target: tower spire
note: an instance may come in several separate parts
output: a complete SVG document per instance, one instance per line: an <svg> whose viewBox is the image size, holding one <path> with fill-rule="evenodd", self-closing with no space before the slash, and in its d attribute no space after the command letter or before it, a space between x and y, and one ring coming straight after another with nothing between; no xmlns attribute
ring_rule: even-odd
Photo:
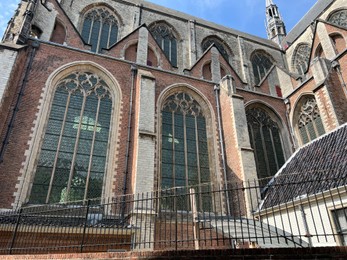
<svg viewBox="0 0 347 260"><path fill-rule="evenodd" d="M273 0L266 0L266 27L268 38L269 39L275 42L280 45L282 41L282 40L286 35L285 25L283 20L279 12L278 8L276 4L274 4Z"/></svg>
<svg viewBox="0 0 347 260"><path fill-rule="evenodd" d="M274 5L273 1L271 0L266 0L266 7L271 6L269 5Z"/></svg>

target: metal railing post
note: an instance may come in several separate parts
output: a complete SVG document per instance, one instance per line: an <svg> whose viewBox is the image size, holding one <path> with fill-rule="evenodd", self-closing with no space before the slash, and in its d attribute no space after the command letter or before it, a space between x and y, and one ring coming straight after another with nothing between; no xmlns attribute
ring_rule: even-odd
<svg viewBox="0 0 347 260"><path fill-rule="evenodd" d="M190 196L192 212L193 222L194 243L196 251L197 250L199 250L199 246L198 231L199 233L198 225L197 220L198 222L198 217L196 201L195 194L195 190L194 188L190 188Z"/></svg>
<svg viewBox="0 0 347 260"><path fill-rule="evenodd" d="M90 204L90 200L88 200L87 203L87 207L85 216L85 220L84 225L82 238L80 250L81 254L83 251L83 250L85 239L85 235L88 222L88 217Z"/></svg>
<svg viewBox="0 0 347 260"><path fill-rule="evenodd" d="M12 254L13 246L14 246L17 234L20 223L20 221L23 210L24 209L20 208L19 211L15 226L12 237L11 242L9 249L9 254Z"/></svg>

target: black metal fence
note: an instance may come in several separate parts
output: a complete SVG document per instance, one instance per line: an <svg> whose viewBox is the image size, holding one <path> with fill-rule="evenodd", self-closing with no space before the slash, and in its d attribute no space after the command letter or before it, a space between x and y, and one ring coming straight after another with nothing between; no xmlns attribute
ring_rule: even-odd
<svg viewBox="0 0 347 260"><path fill-rule="evenodd" d="M27 254L146 250L170 250L248 247L272 248L277 247L305 247L345 245L347 237L347 190L345 184L341 179L307 180L299 182L293 178L275 182L265 187L261 187L258 181L231 183L223 187L210 184L193 187L181 187L154 192L124 196L114 198L65 203L59 204L23 207L17 210L0 213L0 254Z"/></svg>

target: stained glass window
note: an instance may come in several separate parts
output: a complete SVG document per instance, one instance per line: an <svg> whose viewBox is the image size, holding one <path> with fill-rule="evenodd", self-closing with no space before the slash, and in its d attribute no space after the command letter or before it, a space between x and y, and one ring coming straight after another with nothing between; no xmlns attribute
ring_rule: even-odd
<svg viewBox="0 0 347 260"><path fill-rule="evenodd" d="M30 203L53 203L88 199L101 197L105 170L112 106L112 99L107 85L101 78L94 74L87 72L76 72L63 79L59 82L55 91L50 113L38 161L30 199Z"/></svg>
<svg viewBox="0 0 347 260"><path fill-rule="evenodd" d="M202 44L202 49L204 53L212 44L215 44L216 47L224 58L225 60L229 62L229 55L226 49L226 48L222 42L217 38L214 37L210 37L205 40L204 40Z"/></svg>
<svg viewBox="0 0 347 260"><path fill-rule="evenodd" d="M294 68L298 74L302 75L306 72L308 68L308 64L310 56L311 50L308 44L300 44L297 48L294 54L294 58L293 63Z"/></svg>
<svg viewBox="0 0 347 260"><path fill-rule="evenodd" d="M174 187L200 186L197 188L201 190L201 185L210 182L209 158L206 128L206 120L201 108L195 99L188 94L183 92L179 92L166 99L162 109L162 151L161 174L161 185L162 189L170 189ZM198 202L200 208L206 208L211 206L211 200L206 198L202 199L201 196ZM180 204L181 209L185 209L188 202Z"/></svg>
<svg viewBox="0 0 347 260"><path fill-rule="evenodd" d="M152 26L151 26L150 30L153 36L158 44L164 52L166 57L170 60L172 66L177 67L177 39L173 31L172 27L166 24L161 22L162 23L157 23Z"/></svg>
<svg viewBox="0 0 347 260"><path fill-rule="evenodd" d="M272 66L273 64L270 57L266 54L260 51L257 51L252 55L251 60L252 65L255 84L259 84L260 82L265 76Z"/></svg>
<svg viewBox="0 0 347 260"><path fill-rule="evenodd" d="M257 169L258 178L262 179L274 176L276 173L284 163L285 159L283 151L280 131L277 123L270 117L266 111L260 108L252 108L248 109L246 113L251 146L254 150L255 157ZM268 180L264 181L267 182Z"/></svg>
<svg viewBox="0 0 347 260"><path fill-rule="evenodd" d="M86 43L90 44L92 52L101 52L102 48L106 49L110 47L117 42L118 32L118 26L117 21L115 17L109 9L105 8L100 8L96 9L93 9L85 14L84 19L82 30L82 37Z"/></svg>
<svg viewBox="0 0 347 260"><path fill-rule="evenodd" d="M329 17L328 21L332 23L342 27L347 28L347 10L345 9L337 11L334 13Z"/></svg>
<svg viewBox="0 0 347 260"><path fill-rule="evenodd" d="M298 124L299 132L301 136L301 140L303 144L307 143L324 134L325 132L321 117L319 111L318 106L314 97L304 97L304 100L300 108L298 120Z"/></svg>

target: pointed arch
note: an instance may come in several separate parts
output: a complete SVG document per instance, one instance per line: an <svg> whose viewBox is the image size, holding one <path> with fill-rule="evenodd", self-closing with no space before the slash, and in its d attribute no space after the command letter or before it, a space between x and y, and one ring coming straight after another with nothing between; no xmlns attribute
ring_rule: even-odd
<svg viewBox="0 0 347 260"><path fill-rule="evenodd" d="M119 29L121 22L120 16L116 14L115 10L111 7L105 4L100 5L92 5L88 6L84 9L82 13L81 24L81 35L83 39L87 44L91 45L91 51L96 52L100 52L104 49L108 49L117 42Z"/></svg>
<svg viewBox="0 0 347 260"><path fill-rule="evenodd" d="M336 25L347 29L347 9L337 9L339 10L335 10L331 13L329 15L327 19L327 21Z"/></svg>
<svg viewBox="0 0 347 260"><path fill-rule="evenodd" d="M325 130L315 96L311 94L303 94L298 100L295 105L293 116L293 121L294 127L296 134L299 138L301 144L303 145L311 141L324 134Z"/></svg>
<svg viewBox="0 0 347 260"><path fill-rule="evenodd" d="M205 52L213 43L227 62L231 63L231 58L233 57L233 53L227 44L222 39L215 35L211 35L213 36L209 36L204 39L203 40L201 44L202 51Z"/></svg>
<svg viewBox="0 0 347 260"><path fill-rule="evenodd" d="M337 55L343 52L346 48L346 41L343 36L339 33L333 33L329 35L329 36L333 45L336 56Z"/></svg>
<svg viewBox="0 0 347 260"><path fill-rule="evenodd" d="M301 43L296 46L293 57L292 58L292 68L297 74L302 75L306 73L308 69L309 65L309 61L311 52L311 49L308 43Z"/></svg>
<svg viewBox="0 0 347 260"><path fill-rule="evenodd" d="M158 130L160 137L158 170L159 174L158 183L159 189L166 189L176 187L198 186L197 189L202 189L204 184L217 183L217 169L218 165L217 161L215 133L214 115L212 111L211 105L203 95L193 87L184 84L176 84L166 89L160 96L158 102L158 113L159 117ZM200 199L199 206L201 208L206 209L211 207L211 198L207 198L203 204Z"/></svg>
<svg viewBox="0 0 347 260"><path fill-rule="evenodd" d="M111 196L114 164L113 160L117 142L121 95L120 87L117 82L107 70L95 63L87 61L69 63L56 70L49 78L46 85L43 101L38 117L35 137L30 148L32 152L24 171L29 173L23 183L23 191L19 198L21 202L28 201L33 204L52 203Z"/></svg>
<svg viewBox="0 0 347 260"><path fill-rule="evenodd" d="M254 150L258 179L263 179L264 184L268 182L268 179L275 175L285 162L286 158L284 136L284 126L279 116L269 107L265 104L260 102L254 102L246 105L246 115L249 134L251 146Z"/></svg>
<svg viewBox="0 0 347 260"><path fill-rule="evenodd" d="M254 80L254 81L256 85L260 83L267 73L271 68L274 63L274 60L270 54L263 50L256 50L251 54L250 58L252 65Z"/></svg>
<svg viewBox="0 0 347 260"><path fill-rule="evenodd" d="M165 21L157 21L148 26L149 30L158 44L161 48L170 62L171 62L172 66L177 67L178 61L178 44L180 37L178 33L174 28L174 27Z"/></svg>

